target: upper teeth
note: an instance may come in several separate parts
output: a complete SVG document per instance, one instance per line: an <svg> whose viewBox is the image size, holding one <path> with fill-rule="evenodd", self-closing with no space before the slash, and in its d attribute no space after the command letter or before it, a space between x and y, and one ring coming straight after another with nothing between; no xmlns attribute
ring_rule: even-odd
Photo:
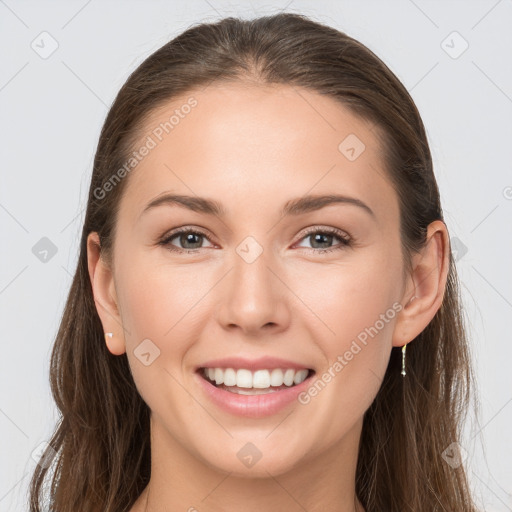
<svg viewBox="0 0 512 512"><path fill-rule="evenodd" d="M218 385L223 384L227 386L235 386L245 388L259 388L263 389L272 386L280 386L284 385L289 386L303 382L306 378L308 374L309 369L294 370L296 369L287 369L257 370L253 372L247 369L240 369L236 370L232 368L203 368L204 375L214 382Z"/></svg>

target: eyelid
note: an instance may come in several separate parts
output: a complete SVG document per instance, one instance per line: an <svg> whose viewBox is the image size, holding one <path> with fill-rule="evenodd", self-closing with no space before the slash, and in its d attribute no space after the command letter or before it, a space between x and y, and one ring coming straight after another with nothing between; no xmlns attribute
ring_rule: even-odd
<svg viewBox="0 0 512 512"><path fill-rule="evenodd" d="M300 238L296 241L299 242L305 238L309 235L317 232L326 233L334 235L347 242L352 241L353 237L349 233L338 228L331 227L319 225L313 225L305 229L301 234Z"/></svg>
<svg viewBox="0 0 512 512"><path fill-rule="evenodd" d="M199 228L192 226L183 226L171 230L167 232L161 237L159 239L158 244L165 246L169 245L171 240L179 235L183 233L192 233L196 234L201 235L214 245L216 244L211 240L211 236L205 231L201 228ZM193 249L184 249L177 247L173 246L176 251L196 251L205 248Z"/></svg>
<svg viewBox="0 0 512 512"><path fill-rule="evenodd" d="M308 237L308 235L315 233L323 233L332 235L341 240L341 243L332 247L325 249L318 249L314 248L300 247L302 249L319 253L326 253L341 247L349 247L353 245L355 239L348 233L337 228L319 225L313 225L304 229L297 240L293 245L294 246ZM210 239L210 235L203 229L191 225L179 227L171 230L159 238L158 244L166 247L170 245L170 241L182 233L191 233L201 235L214 245L217 245ZM202 247L194 249L186 249L173 246L169 250L181 253L185 252L188 253L195 252L208 247Z"/></svg>

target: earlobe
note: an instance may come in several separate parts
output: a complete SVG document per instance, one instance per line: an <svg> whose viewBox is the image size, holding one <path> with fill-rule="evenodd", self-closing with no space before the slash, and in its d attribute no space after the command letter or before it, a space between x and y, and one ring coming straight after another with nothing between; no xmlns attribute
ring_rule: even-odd
<svg viewBox="0 0 512 512"><path fill-rule="evenodd" d="M113 332L105 332L105 341L106 345L110 352L114 355L123 355L126 351L125 344L123 339L115 337Z"/></svg>
<svg viewBox="0 0 512 512"><path fill-rule="evenodd" d="M105 334L105 342L110 352L115 355L122 355L126 350L124 339L124 333L118 308L112 271L101 256L101 252L99 236L96 232L91 232L87 239L87 247L88 269L96 309L101 321Z"/></svg>
<svg viewBox="0 0 512 512"><path fill-rule="evenodd" d="M404 299L405 304L397 319L393 336L393 346L402 346L415 338L425 329L441 306L445 291L449 265L449 240L446 225L441 220L437 220L428 225L427 236L427 243L420 253L415 254L413 258L413 271L407 284Z"/></svg>

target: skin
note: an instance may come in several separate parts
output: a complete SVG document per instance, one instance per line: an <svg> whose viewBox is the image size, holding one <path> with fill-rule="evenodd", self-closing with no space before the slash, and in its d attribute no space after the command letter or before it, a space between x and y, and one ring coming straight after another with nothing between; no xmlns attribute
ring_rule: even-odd
<svg viewBox="0 0 512 512"><path fill-rule="evenodd" d="M386 370L392 347L410 342L427 326L441 305L447 279L449 242L446 227L440 220L429 225L426 249L413 256L413 272L403 278L397 195L386 176L376 128L333 100L312 92L283 85L274 86L232 83L214 85L174 99L156 111L141 130L141 141L192 95L199 102L132 172L121 200L111 268L100 255L96 232L88 237L89 270L97 307L105 332L114 332L107 344L113 355L127 354L137 388L151 410L152 479L133 507L131 512L171 510L232 511L243 509L250 512L266 510L354 512L363 510L355 495L355 472L363 415L376 396ZM296 402L269 418L243 419L220 410L206 398L192 376L197 365L222 356L239 355L251 358L270 355L305 363L322 376L365 328L371 326L397 302L403 307L307 405ZM334 204L312 212L280 218L279 212L285 201L309 194L342 194L360 199L373 210L375 218L352 204ZM152 199L166 191L214 199L222 203L227 213L223 218L165 204L140 214ZM306 227L335 228L353 237L353 245L322 254L324 248L340 246L336 236L322 245L304 233ZM171 241L175 248L201 247L194 253L175 253L157 243L162 236L183 225L202 229L208 235L191 240L177 236ZM337 149L340 142L353 132L367 147L353 162ZM149 339L160 349L160 356L145 367L133 353L143 339ZM249 265L235 250L250 235L262 246L263 253ZM256 445L263 457L250 469L240 462L236 454L248 441Z"/></svg>

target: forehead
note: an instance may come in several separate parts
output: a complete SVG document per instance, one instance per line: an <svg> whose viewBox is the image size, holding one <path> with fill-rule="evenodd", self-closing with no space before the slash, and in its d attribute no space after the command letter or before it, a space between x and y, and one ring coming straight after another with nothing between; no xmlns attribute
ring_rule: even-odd
<svg viewBox="0 0 512 512"><path fill-rule="evenodd" d="M141 127L135 152L144 145L151 147L130 174L123 200L133 212L140 211L149 200L161 193L171 191L214 198L226 205L227 211L248 202L278 208L289 198L307 194L336 192L359 197L390 220L398 215L397 197L384 171L384 162L378 127L354 114L344 105L330 97L301 88L286 85L266 86L237 82L212 84L204 89L196 89L171 100L151 113Z"/></svg>

